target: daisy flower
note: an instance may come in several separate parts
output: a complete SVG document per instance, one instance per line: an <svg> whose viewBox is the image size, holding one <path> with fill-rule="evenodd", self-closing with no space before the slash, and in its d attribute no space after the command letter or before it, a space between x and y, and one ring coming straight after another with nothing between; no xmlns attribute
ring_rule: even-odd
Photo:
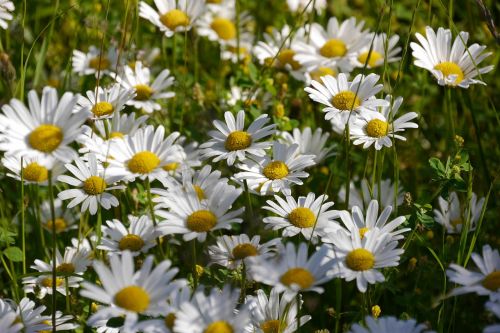
<svg viewBox="0 0 500 333"><path fill-rule="evenodd" d="M54 201L55 219L55 225L56 233L66 232L77 228L76 221L79 220L79 213L75 212L70 209L65 209L62 204L62 200L56 197ZM41 205L40 217L43 227L50 232L52 232L54 222L51 215L51 208L50 201L46 199Z"/></svg>
<svg viewBox="0 0 500 333"><path fill-rule="evenodd" d="M299 149L298 153L304 155L315 155L314 160L317 165L323 162L326 158L335 154L333 151L336 146L332 145L326 148L326 143L329 137L329 133L323 133L322 128L318 128L312 133L311 127L307 127L302 130L294 127L292 134L288 132L279 132L283 142L289 144L299 144Z"/></svg>
<svg viewBox="0 0 500 333"><path fill-rule="evenodd" d="M238 289L231 290L230 286L227 285L221 290L213 288L207 297L202 290L198 290L193 296L191 302L186 302L181 305L180 310L176 313L176 317L174 325L174 332L183 333L243 333L250 320L247 308L244 306L237 311L235 311L238 303L239 293Z"/></svg>
<svg viewBox="0 0 500 333"><path fill-rule="evenodd" d="M158 231L163 235L174 234L183 234L183 240L188 241L196 238L200 241L205 241L208 232L220 229L230 229L232 223L242 223L242 219L238 217L244 212L244 207L229 212L235 200L242 194L242 189L237 189L233 186L225 183L218 183L214 190L217 195L210 197L206 200L199 201L198 195L194 189L187 189L184 191L176 191L168 193L157 199L161 203L157 207L156 214L165 220L157 225ZM166 210L160 208L170 208Z"/></svg>
<svg viewBox="0 0 500 333"><path fill-rule="evenodd" d="M340 73L337 78L328 75L321 78L324 84L317 81L311 81L311 87L306 87L305 91L309 93L309 97L314 101L327 106L322 110L326 113L325 119L331 121L333 126L342 132L349 119L353 119L358 114L368 111L373 111L378 107L391 105L388 101L382 99L378 99L374 96L383 89L383 84L377 84L379 79L379 75L373 73L366 76L359 74L350 83L345 74ZM351 111L354 113L352 116Z"/></svg>
<svg viewBox="0 0 500 333"><path fill-rule="evenodd" d="M266 259L273 257L281 243L281 238L276 238L260 245L260 235L253 236L251 240L245 233L237 236L230 236L224 235L216 239L216 245L208 246L208 253L212 264L217 264L230 269L237 269L247 258L255 256L260 256Z"/></svg>
<svg viewBox="0 0 500 333"><path fill-rule="evenodd" d="M252 321L252 325L246 329L248 333L262 333L273 332L292 333L297 331L298 322L297 317L297 299L286 294L280 294L277 289L273 288L270 293L269 299L263 290L256 290L256 296L249 296L246 301L249 306L249 310L251 314ZM300 317L300 326L302 326L310 320L312 316L306 315ZM302 299L299 306L302 307Z"/></svg>
<svg viewBox="0 0 500 333"><path fill-rule="evenodd" d="M476 43L467 48L467 42L469 35L467 32L460 32L451 46L452 38L452 34L449 29L439 28L436 33L431 27L426 27L426 38L417 32L415 36L421 44L413 43L409 43L413 51L412 54L415 59L414 64L431 72L437 80L439 85L455 87L467 88L472 84L486 84L474 77L492 71L495 66L488 66L480 68L478 66L484 59L492 54L491 52L483 52L487 47Z"/></svg>
<svg viewBox="0 0 500 333"><path fill-rule="evenodd" d="M367 208L372 199L377 200L382 208L393 206L395 201L394 198L395 193L394 190L394 185L390 179L380 180L380 192L379 189L379 183L375 183L372 190L370 192L370 185L367 179L363 179L360 184L361 190L358 190L354 182L350 183L348 208L350 209L355 206L362 208ZM398 192L396 202L398 206L402 204L404 197L402 187L398 187ZM338 196L341 202L345 202L346 196L345 186L342 186L338 194Z"/></svg>
<svg viewBox="0 0 500 333"><path fill-rule="evenodd" d="M4 333L15 333L22 332L23 328L23 324L18 322L17 316L15 312L10 312L0 317L0 331Z"/></svg>
<svg viewBox="0 0 500 333"><path fill-rule="evenodd" d="M177 282L173 278L178 273L178 268L171 268L171 262L167 260L161 261L153 270L153 256L147 256L138 272L134 268L134 260L130 251L124 250L121 255L117 254L110 257L110 267L100 261L94 261L93 266L99 278L100 286L86 281L82 283L81 295L85 297L103 304L88 320L88 325L93 325L96 321L121 316L125 317L125 327L136 323L139 315L154 315L161 310L160 304L175 290L179 287Z"/></svg>
<svg viewBox="0 0 500 333"><path fill-rule="evenodd" d="M21 182L21 172L23 175L23 179L26 184L34 184L44 186L48 186L49 171L51 171L52 184L56 182L57 177L65 172L64 166L61 162L50 156L40 156L24 157L17 155L5 156L1 161L3 166L13 173L7 173L7 176L11 177Z"/></svg>
<svg viewBox="0 0 500 333"><path fill-rule="evenodd" d="M147 113L151 113L156 110L161 110L161 105L157 101L174 97L176 93L166 90L174 84L174 78L170 76L170 72L168 69L164 69L151 84L151 76L149 68L143 66L142 62L137 61L133 70L130 66L124 66L124 74L115 78L121 85L127 89L134 89L136 94L134 99L128 100L126 104L131 105L137 109L141 109Z"/></svg>
<svg viewBox="0 0 500 333"><path fill-rule="evenodd" d="M235 179L242 183L246 180L248 188L263 195L281 192L286 195L291 194L290 186L294 184L303 185L301 178L306 178L310 175L302 170L315 164L313 155L297 155L299 147L297 144L288 145L274 142L273 147L273 157L266 156L254 159L256 160L247 160L243 163L237 165L242 171L234 175Z"/></svg>
<svg viewBox="0 0 500 333"><path fill-rule="evenodd" d="M380 150L384 147L392 147L392 140L396 139L406 141L405 137L399 134L409 128L418 128L417 124L410 121L418 117L418 114L414 112L407 113L396 119L394 118L403 100L403 97L397 97L392 106L382 107L380 112L363 112L357 117L352 119L352 125L350 128L350 134L354 145L363 145L363 149L367 149L373 144L376 150ZM389 94L385 100L390 103L391 99Z"/></svg>
<svg viewBox="0 0 500 333"><path fill-rule="evenodd" d="M251 123L247 130L245 130L245 112L242 110L238 112L236 119L230 111L224 113L225 123L216 119L213 124L216 129L209 132L212 139L200 146L203 158L210 158L215 157L213 161L216 162L225 159L228 165L233 165L236 160L243 161L247 159L247 154L252 157L256 156L261 157L265 155L265 149L268 149L271 145L269 141L259 142L259 141L274 134L275 132L275 124L265 126L270 120L267 114L261 115Z"/></svg>
<svg viewBox="0 0 500 333"><path fill-rule="evenodd" d="M84 110L90 111L89 115L94 119L112 118L115 113L119 113L124 108L125 104L135 97L135 93L133 89L125 89L118 84L115 84L109 88L98 87L93 91L87 91L87 97L81 97L78 103Z"/></svg>
<svg viewBox="0 0 500 333"><path fill-rule="evenodd" d="M439 209L434 209L434 220L446 228L447 233L457 234L461 232L463 226L469 217L469 208L470 210L470 217L469 232L475 230L477 222L480 218L485 199L484 197L478 200L477 194L473 193L472 194L468 207L462 207L456 192L451 192L448 201L441 197L438 198Z"/></svg>
<svg viewBox="0 0 500 333"><path fill-rule="evenodd" d="M180 32L189 31L194 23L202 12L203 12L205 5L203 0L181 0L177 1L173 0L154 0L157 10L156 10L143 1L139 2L139 16L146 19L156 26L164 33L166 37L172 37L175 32Z"/></svg>
<svg viewBox="0 0 500 333"><path fill-rule="evenodd" d="M319 13L320 13L325 9L327 8L327 0L315 0L313 5L310 0L286 0L288 8L291 12L301 12L306 9L306 12L310 12L314 9ZM308 6L307 8L305 7Z"/></svg>
<svg viewBox="0 0 500 333"><path fill-rule="evenodd" d="M72 63L73 71L81 76L90 75L101 76L105 74L112 75L114 74L113 70L117 68L118 64L118 53L115 47L111 46L108 49L107 54L101 54L100 49L94 46L90 46L88 52L86 53L79 50L73 50Z"/></svg>
<svg viewBox="0 0 500 333"><path fill-rule="evenodd" d="M485 305L486 309L491 312L496 316L497 320L500 319L500 303L496 302L488 301ZM499 333L500 331L500 324L494 324L488 326L484 328L483 333Z"/></svg>
<svg viewBox="0 0 500 333"><path fill-rule="evenodd" d="M384 333L388 332L395 333L436 333L433 331L429 331L427 326L423 324L418 324L414 319L400 320L395 317L389 316L382 317L376 318L369 316L365 317L366 328L358 324L353 325L348 333Z"/></svg>
<svg viewBox="0 0 500 333"><path fill-rule="evenodd" d="M45 311L46 307L42 305L43 306L36 307L36 304L28 298L24 297L20 302L18 306L16 306L15 310L17 317L21 322L23 326L23 332L32 333L47 331L52 329L52 324L50 316L44 316L41 314Z"/></svg>
<svg viewBox="0 0 500 333"><path fill-rule="evenodd" d="M251 53L254 43L254 35L251 33L243 33L240 35L239 48L237 40L232 40L227 42L221 45L220 52L220 56L222 60L228 60L235 64L239 61L245 66L249 64L252 60Z"/></svg>
<svg viewBox="0 0 500 333"><path fill-rule="evenodd" d="M397 266L404 250L396 248L398 244L389 233L383 233L379 228L373 228L365 233L362 239L359 232L348 233L342 230L337 231L335 236L330 238L335 247L334 252L335 260L339 266L338 269L341 277L348 281L356 280L358 290L363 293L366 292L368 283L373 284L384 281L385 277L378 269Z"/></svg>
<svg viewBox="0 0 500 333"><path fill-rule="evenodd" d="M257 281L273 287L280 293L285 291L290 295L306 291L313 291L319 293L325 291L319 286L333 279L333 275L328 273L333 269L335 264L333 260L328 260L327 255L329 248L327 245L323 245L309 258L308 251L306 243L300 243L296 250L294 243L287 243L278 260L268 260L258 257L252 257L248 258L249 267L252 278Z"/></svg>
<svg viewBox="0 0 500 333"><path fill-rule="evenodd" d="M95 215L99 205L106 209L113 207L117 207L119 203L116 197L107 192L118 189L124 189L126 186L118 185L112 185L122 179L122 176L110 175L105 170L98 166L95 154L89 154L88 163L79 158L75 159L76 166L72 164L65 164L66 168L71 172L73 176L63 175L59 176L58 180L68 184L77 188L62 191L58 195L59 199L64 200L73 199L66 207L71 208L81 203L81 212L89 210L90 214Z"/></svg>
<svg viewBox="0 0 500 333"><path fill-rule="evenodd" d="M115 219L106 221L107 226L102 226L103 236L101 244L96 247L106 251L117 252L127 250L131 251L132 255L136 256L142 253L147 253L149 249L156 245L156 231L152 221L146 214L139 217L129 215L128 218L130 225L127 229L119 220Z"/></svg>
<svg viewBox="0 0 500 333"><path fill-rule="evenodd" d="M182 185L185 189L193 187L197 195L200 200L206 199L214 195L219 195L214 191L218 183L226 183L227 185L228 179L220 176L223 174L218 170L212 170L211 165L206 165L200 170L196 170L185 168L182 174Z"/></svg>
<svg viewBox="0 0 500 333"><path fill-rule="evenodd" d="M63 257L57 249L56 254L56 272L64 274L73 274L82 275L92 263L91 255L91 251L84 247L77 249L70 247L66 247Z"/></svg>
<svg viewBox="0 0 500 333"><path fill-rule="evenodd" d="M29 111L20 100L13 99L2 107L3 114L0 115L0 121L2 125L0 129L0 150L5 151L7 155L17 155L41 157L51 156L64 162L69 162L77 156L76 152L69 146L81 133L81 127L86 119L86 112L74 114L74 110L79 97L68 92L64 93L59 101L56 89L49 87L44 87L41 102L35 90L31 90L28 94Z"/></svg>
<svg viewBox="0 0 500 333"><path fill-rule="evenodd" d="M392 63L401 59L398 55L401 51L401 47L396 47L399 40L399 35L393 35L387 41L387 36L385 33L377 34L371 33L369 36L370 43L359 50L359 55L354 60L354 65L361 68L365 66L370 69L381 66L385 63ZM371 48L371 54L370 51L370 46Z"/></svg>
<svg viewBox="0 0 500 333"><path fill-rule="evenodd" d="M166 180L182 179L183 171L186 170L192 170L195 168L200 167L202 163L201 160L199 146L198 142L194 141L186 144L186 137L180 136L175 145L173 145L173 150L170 157L171 162L166 164L163 168L171 178Z"/></svg>
<svg viewBox="0 0 500 333"><path fill-rule="evenodd" d="M12 20L13 16L12 13L15 9L14 3L12 1L8 0L0 0L0 27L4 29L5 31L8 27L8 21Z"/></svg>
<svg viewBox="0 0 500 333"><path fill-rule="evenodd" d="M268 229L277 230L283 229L282 233L282 237L291 237L301 233L306 240L311 240L316 244L317 238L325 227L335 226L339 227L334 219L338 216L338 212L333 210L328 210L335 204L327 200L328 196L322 194L316 198L315 193L309 193L306 197L301 196L296 200L291 196L287 195L285 198L275 195L275 201L267 200L268 206L261 207L279 216L265 217L263 221Z"/></svg>
<svg viewBox="0 0 500 333"><path fill-rule="evenodd" d="M479 272L475 271L470 271L463 267L456 264L450 264L449 268L446 272L451 282L461 285L450 292L449 296L455 296L473 292L479 295L490 295L500 290L500 256L498 250L494 250L488 245L484 245L482 249L482 256L476 253L472 253L471 258L479 269Z"/></svg>

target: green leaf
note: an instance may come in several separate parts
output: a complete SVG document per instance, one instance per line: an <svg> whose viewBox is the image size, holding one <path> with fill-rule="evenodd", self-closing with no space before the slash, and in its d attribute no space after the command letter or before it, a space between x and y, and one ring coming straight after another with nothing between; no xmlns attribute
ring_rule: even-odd
<svg viewBox="0 0 500 333"><path fill-rule="evenodd" d="M21 262L23 259L23 253L20 248L16 247L9 247L3 251L3 253L10 261L15 262Z"/></svg>

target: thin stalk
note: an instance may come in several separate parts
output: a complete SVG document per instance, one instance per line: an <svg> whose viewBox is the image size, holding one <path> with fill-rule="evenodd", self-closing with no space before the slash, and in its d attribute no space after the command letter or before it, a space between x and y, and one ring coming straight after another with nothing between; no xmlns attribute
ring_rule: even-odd
<svg viewBox="0 0 500 333"><path fill-rule="evenodd" d="M21 173L20 171L21 179L21 240L23 257L22 258L22 267L23 275L26 274L26 251L25 230L25 208L24 197L25 199L24 191L25 187L24 186L24 169L23 165L24 161L23 157L21 157Z"/></svg>
<svg viewBox="0 0 500 333"><path fill-rule="evenodd" d="M155 216L154 208L152 200L151 189L150 181L148 177L146 177L145 183L147 196L148 206L153 224L156 228L157 222ZM160 236L159 236L156 241L157 241L157 245L159 249L161 257L164 258L165 256L161 243Z"/></svg>
<svg viewBox="0 0 500 333"><path fill-rule="evenodd" d="M346 134L345 138L346 140L345 146L346 152L346 186L345 184L346 191L345 200L347 210L349 206L350 194L350 188L351 178L349 153L350 149L350 136L349 123L347 123L345 132Z"/></svg>
<svg viewBox="0 0 500 333"><path fill-rule="evenodd" d="M56 300L57 288L56 255L57 246L56 239L56 226L55 219L56 221L55 213L54 198L52 176L52 172L50 169L48 173L48 178L49 188L48 188L50 204L50 209L52 224L52 286L52 332L55 333L56 331Z"/></svg>
<svg viewBox="0 0 500 333"><path fill-rule="evenodd" d="M451 88L444 87L445 91L446 99L445 97L446 108L448 116L448 120L449 124L448 124L451 137L450 140L450 150L456 148L455 143L455 126L453 108L452 99L451 92L452 94Z"/></svg>
<svg viewBox="0 0 500 333"><path fill-rule="evenodd" d="M338 277L335 281L335 301L336 299L335 308L336 315L335 322L335 333L339 333L340 331L341 308L342 304L342 280Z"/></svg>
<svg viewBox="0 0 500 333"><path fill-rule="evenodd" d="M197 260L196 247L196 239L193 239L192 244L192 260L193 280L194 290L196 290L198 285L198 277L196 267Z"/></svg>
<svg viewBox="0 0 500 333"><path fill-rule="evenodd" d="M297 333L300 333L301 329L300 314L301 305L300 307L300 293L297 293L296 298L297 316Z"/></svg>
<svg viewBox="0 0 500 333"><path fill-rule="evenodd" d="M241 285L240 298L240 302L242 305L245 301L246 293L246 266L244 260L242 260L242 272Z"/></svg>

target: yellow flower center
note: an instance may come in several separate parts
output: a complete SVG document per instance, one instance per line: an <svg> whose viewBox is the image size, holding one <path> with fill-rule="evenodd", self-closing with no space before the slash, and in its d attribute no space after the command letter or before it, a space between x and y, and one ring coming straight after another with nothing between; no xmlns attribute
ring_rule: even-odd
<svg viewBox="0 0 500 333"><path fill-rule="evenodd" d="M374 267L375 262L375 258L373 254L369 251L363 248L359 248L352 251L347 255L346 260L346 265L351 269L355 271L363 271L368 270Z"/></svg>
<svg viewBox="0 0 500 333"><path fill-rule="evenodd" d="M52 325L51 321L47 320L43 320L42 323L48 326L52 327ZM41 330L37 331L37 333L50 333L53 331L51 330ZM17 322L18 323L22 323L21 317L20 319L18 316L19 320L18 322L17 319L18 321L17 317L15 323Z"/></svg>
<svg viewBox="0 0 500 333"><path fill-rule="evenodd" d="M171 162L173 163L169 163L162 167L165 171L169 172L177 170L177 169L179 165L179 163L177 162Z"/></svg>
<svg viewBox="0 0 500 333"><path fill-rule="evenodd" d="M365 234L369 231L369 228L365 227L359 229L360 238L363 239Z"/></svg>
<svg viewBox="0 0 500 333"><path fill-rule="evenodd" d="M293 70L297 70L301 68L301 66L299 62L294 59L296 52L290 49L284 49L278 54L277 58L282 66L284 66L288 63L292 68Z"/></svg>
<svg viewBox="0 0 500 333"><path fill-rule="evenodd" d="M280 324L280 320L270 320L263 322L260 326L261 330L262 328L263 333L280 333L282 332L282 328Z"/></svg>
<svg viewBox="0 0 500 333"><path fill-rule="evenodd" d="M64 219L62 218L56 218L55 221L55 225L56 233L66 230L67 226L67 225ZM52 230L53 226L53 220L50 220L46 222L46 227L48 230Z"/></svg>
<svg viewBox="0 0 500 333"><path fill-rule="evenodd" d="M109 136L111 140L112 139L115 138L119 139L123 139L124 138L124 134L120 132L111 132Z"/></svg>
<svg viewBox="0 0 500 333"><path fill-rule="evenodd" d="M155 153L148 151L143 151L138 153L137 153L129 160L127 165L129 170L134 173L144 174L148 174L155 170L160 163L160 159Z"/></svg>
<svg viewBox="0 0 500 333"><path fill-rule="evenodd" d="M63 263L56 267L56 271L60 273L67 274L72 274L75 272L75 268L73 264L71 263Z"/></svg>
<svg viewBox="0 0 500 333"><path fill-rule="evenodd" d="M233 248L232 253L233 257L237 260L241 260L251 256L255 256L258 255L258 251L256 247L253 244L249 243L241 243L243 244L239 244Z"/></svg>
<svg viewBox="0 0 500 333"><path fill-rule="evenodd" d="M141 250L145 243L143 239L139 236L134 234L129 234L125 236L119 241L119 249L123 251L124 250L137 251Z"/></svg>
<svg viewBox="0 0 500 333"><path fill-rule="evenodd" d="M456 219L451 221L451 225L456 229L459 228L457 227L463 224L463 223L461 218Z"/></svg>
<svg viewBox="0 0 500 333"><path fill-rule="evenodd" d="M325 57L328 58L341 57L345 55L347 51L346 45L345 44L342 40L338 39L329 39L320 49L320 54Z"/></svg>
<svg viewBox="0 0 500 333"><path fill-rule="evenodd" d="M36 162L32 162L23 168L23 176L24 180L34 182L38 182L40 183L46 181L48 178L48 172L47 168L41 165L40 165Z"/></svg>
<svg viewBox="0 0 500 333"><path fill-rule="evenodd" d="M378 119L372 119L374 120L369 121L367 125L366 126L366 132L368 136L378 138L382 137L387 135L388 131L388 123L382 120Z"/></svg>
<svg viewBox="0 0 500 333"><path fill-rule="evenodd" d="M361 103L359 99L356 95L355 92L350 91L346 90L348 91L342 91L338 93L333 97L332 102L333 106L338 109L343 111L347 111L354 110L359 107Z"/></svg>
<svg viewBox="0 0 500 333"><path fill-rule="evenodd" d="M201 187L197 185L193 185L193 187L196 193L199 200L202 200L206 198L204 191Z"/></svg>
<svg viewBox="0 0 500 333"><path fill-rule="evenodd" d="M486 276L483 280L482 283L483 287L492 291L497 291L500 287L500 271L494 271Z"/></svg>
<svg viewBox="0 0 500 333"><path fill-rule="evenodd" d="M433 68L440 71L441 71L444 76L447 77L450 75L455 75L457 76L453 84L451 85L456 85L460 83L464 78L464 74L462 70L459 65L453 62L443 62L438 64Z"/></svg>
<svg viewBox="0 0 500 333"><path fill-rule="evenodd" d="M299 228L309 228L314 226L316 219L316 217L312 210L308 208L304 207L299 207L294 209L290 212L288 216L288 220L295 226Z"/></svg>
<svg viewBox="0 0 500 333"><path fill-rule="evenodd" d="M177 28L182 26L185 27L189 25L190 24L190 20L187 14L184 12L178 9L173 9L164 14L160 16L160 21L168 28L173 31Z"/></svg>
<svg viewBox="0 0 500 333"><path fill-rule="evenodd" d="M175 313L169 313L165 318L164 320L165 324L170 330L171 331L173 331L174 324L176 319L176 317Z"/></svg>
<svg viewBox="0 0 500 333"><path fill-rule="evenodd" d="M280 161L272 161L264 167L263 172L264 176L271 180L281 179L285 177L289 174L289 170L287 166L284 162Z"/></svg>
<svg viewBox="0 0 500 333"><path fill-rule="evenodd" d="M145 101L150 99L154 92L154 91L149 85L143 84L139 84L134 87L136 91L136 93L135 100L140 101Z"/></svg>
<svg viewBox="0 0 500 333"><path fill-rule="evenodd" d="M104 101L103 102L99 102L94 105L91 111L96 117L108 116L114 112L114 108L112 104L108 102Z"/></svg>
<svg viewBox="0 0 500 333"><path fill-rule="evenodd" d="M336 76L337 74L337 72L331 68L327 67L319 67L319 68L315 70L310 73L312 79L320 82L322 76L328 76L326 75Z"/></svg>
<svg viewBox="0 0 500 333"><path fill-rule="evenodd" d="M57 149L63 140L63 133L60 127L50 124L42 124L33 130L29 135L28 140L31 147L42 152L46 153L50 153Z"/></svg>
<svg viewBox="0 0 500 333"><path fill-rule="evenodd" d="M149 306L150 298L148 294L142 287L136 286L129 286L122 289L115 295L114 300L115 304L120 307L129 311L140 313L146 310Z"/></svg>
<svg viewBox="0 0 500 333"><path fill-rule="evenodd" d="M372 51L369 57L368 58L369 53L368 51L362 53L358 56L358 60L361 64L365 65L367 63L369 67L373 68L377 66L380 59L383 59L383 56L379 53L373 50Z"/></svg>
<svg viewBox="0 0 500 333"><path fill-rule="evenodd" d="M222 2L222 0L208 0L205 2L212 4L218 4Z"/></svg>
<svg viewBox="0 0 500 333"><path fill-rule="evenodd" d="M225 40L230 40L235 38L237 33L235 24L230 20L228 19L217 17L212 22L210 26L217 34L220 39Z"/></svg>
<svg viewBox="0 0 500 333"><path fill-rule="evenodd" d="M313 284L315 280L313 275L307 270L303 268L298 267L296 268L289 269L286 273L281 276L280 281L285 285L290 286L293 284L299 285L301 289L307 289Z"/></svg>
<svg viewBox="0 0 500 333"><path fill-rule="evenodd" d="M98 56L89 60L89 67L95 69L96 71L108 69L110 66L110 61L106 58L108 57L101 56L103 57Z"/></svg>
<svg viewBox="0 0 500 333"><path fill-rule="evenodd" d="M187 227L191 230L195 232L206 232L211 230L217 223L217 218L215 214L208 210L197 210L187 217Z"/></svg>
<svg viewBox="0 0 500 333"><path fill-rule="evenodd" d="M102 194L105 190L107 186L107 185L104 179L98 176L92 176L90 177L84 181L83 188L86 193L90 195L97 195Z"/></svg>
<svg viewBox="0 0 500 333"><path fill-rule="evenodd" d="M44 287L48 288L52 288L53 279L50 277L46 277L41 281L41 285ZM56 278L56 287L60 287L64 282L64 278Z"/></svg>
<svg viewBox="0 0 500 333"><path fill-rule="evenodd" d="M225 149L229 151L233 151L245 149L249 147L251 145L252 141L252 137L247 132L243 131L232 131L228 136L225 142Z"/></svg>
<svg viewBox="0 0 500 333"><path fill-rule="evenodd" d="M232 327L228 322L224 321L215 321L208 325L204 331L204 333L233 333L234 331Z"/></svg>

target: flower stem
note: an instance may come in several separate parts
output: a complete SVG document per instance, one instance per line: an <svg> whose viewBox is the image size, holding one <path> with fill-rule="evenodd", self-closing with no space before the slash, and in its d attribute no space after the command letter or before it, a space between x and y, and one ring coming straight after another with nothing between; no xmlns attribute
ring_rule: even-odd
<svg viewBox="0 0 500 333"><path fill-rule="evenodd" d="M52 332L55 333L56 331L56 298L57 288L56 255L57 246L56 239L56 226L55 219L56 221L55 213L54 198L52 176L52 172L53 171L49 170L48 177L49 188L48 188L50 204L50 209L52 224L52 277Z"/></svg>
<svg viewBox="0 0 500 333"><path fill-rule="evenodd" d="M193 282L194 288L192 289L196 290L198 285L198 277L196 267L197 260L196 245L196 239L193 239L192 244L192 258Z"/></svg>

